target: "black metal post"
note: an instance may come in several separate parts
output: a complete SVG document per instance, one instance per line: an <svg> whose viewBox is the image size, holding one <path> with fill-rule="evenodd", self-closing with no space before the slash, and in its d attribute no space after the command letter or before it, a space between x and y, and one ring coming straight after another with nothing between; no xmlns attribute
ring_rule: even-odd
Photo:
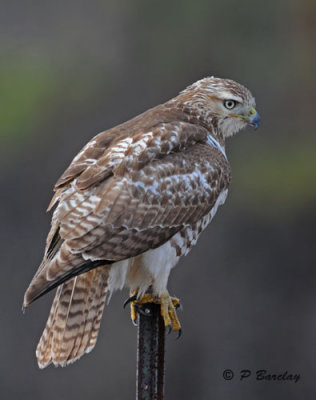
<svg viewBox="0 0 316 400"><path fill-rule="evenodd" d="M139 313L138 322L138 336L137 359L137 377L136 400L163 400L164 396L164 363L165 341L165 329L163 320L160 314L160 305L151 303L149 303L142 306L142 310L145 314Z"/></svg>

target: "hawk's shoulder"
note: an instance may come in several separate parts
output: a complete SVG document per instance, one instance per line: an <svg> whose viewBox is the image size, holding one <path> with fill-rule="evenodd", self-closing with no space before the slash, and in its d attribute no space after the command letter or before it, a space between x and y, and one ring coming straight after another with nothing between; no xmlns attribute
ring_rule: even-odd
<svg viewBox="0 0 316 400"><path fill-rule="evenodd" d="M180 151L197 142L206 142L208 132L206 128L199 124L189 115L184 111L170 105L164 104L153 108L134 118L122 124L100 133L91 139L76 156L57 182L55 186L56 193L49 208L53 205L59 195L60 190L77 178L77 188L83 190L113 174L115 167L117 173L123 173L126 168L134 168L139 169L152 159L160 158L171 152Z"/></svg>

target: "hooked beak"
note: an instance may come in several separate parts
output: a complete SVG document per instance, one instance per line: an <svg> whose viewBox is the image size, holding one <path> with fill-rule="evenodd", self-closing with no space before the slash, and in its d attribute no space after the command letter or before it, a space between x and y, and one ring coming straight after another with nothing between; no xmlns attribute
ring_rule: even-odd
<svg viewBox="0 0 316 400"><path fill-rule="evenodd" d="M260 117L257 111L253 108L251 108L249 115L247 118L247 122L250 126L254 127L255 130L259 127L260 123Z"/></svg>

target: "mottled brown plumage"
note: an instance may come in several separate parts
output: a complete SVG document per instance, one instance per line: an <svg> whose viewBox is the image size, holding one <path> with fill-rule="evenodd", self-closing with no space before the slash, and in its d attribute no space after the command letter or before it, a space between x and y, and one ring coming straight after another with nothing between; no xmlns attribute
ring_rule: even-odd
<svg viewBox="0 0 316 400"><path fill-rule="evenodd" d="M43 260L25 295L24 307L53 288L58 287L49 318L37 349L37 356L40 367L44 367L52 362L56 365L65 365L91 350L95 344L107 292L126 286L143 293L150 286L159 294L166 289L169 273L180 257L188 252L216 212L218 206L225 201L230 177L230 168L224 149L224 139L248 124L257 124L253 98L247 89L233 81L214 78L206 78L189 87L173 99L148 111L125 123L101 133L92 139L75 158L55 185L55 193L49 209L57 202ZM239 110L238 114L232 113L228 106L227 100L235 102L234 110Z"/></svg>

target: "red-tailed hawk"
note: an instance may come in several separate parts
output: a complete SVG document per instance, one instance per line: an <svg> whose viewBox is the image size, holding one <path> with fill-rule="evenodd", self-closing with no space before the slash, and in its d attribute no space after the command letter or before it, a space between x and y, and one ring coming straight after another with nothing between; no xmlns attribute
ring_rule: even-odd
<svg viewBox="0 0 316 400"><path fill-rule="evenodd" d="M122 124L97 135L78 154L55 185L55 194L48 209L58 202L53 215L43 260L25 294L24 308L51 289L58 287L47 323L36 351L39 366L43 368L52 363L63 366L74 361L95 346L106 297L115 290L126 286L137 295L136 303L149 298L160 303L165 325L171 325L174 330L181 329L174 310L177 301L168 297L167 284L170 272L181 256L186 255L225 200L230 179L230 168L225 152L225 139L249 124L257 128L260 120L255 108L255 100L247 88L231 80L208 77L191 85L176 97Z"/></svg>

